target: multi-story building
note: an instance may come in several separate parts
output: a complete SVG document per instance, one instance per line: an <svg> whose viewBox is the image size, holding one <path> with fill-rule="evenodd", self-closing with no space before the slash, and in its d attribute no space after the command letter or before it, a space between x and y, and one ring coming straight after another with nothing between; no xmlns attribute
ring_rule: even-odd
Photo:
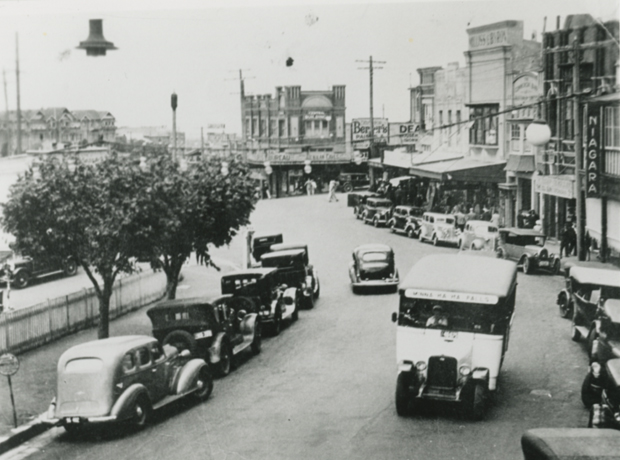
<svg viewBox="0 0 620 460"><path fill-rule="evenodd" d="M21 135L21 151L34 150L46 150L68 146L87 145L101 141L114 142L116 132L115 119L110 112L90 110L69 111L65 108L47 108L39 110L22 110L20 127ZM17 138L18 134L17 111L0 112L0 143L3 155L7 155L22 152L16 152L18 143Z"/></svg>
<svg viewBox="0 0 620 460"><path fill-rule="evenodd" d="M618 51L619 21L596 22L590 15L569 15L561 29L559 16L555 30L544 34L543 49L544 86L543 90L546 121L551 130L551 141L537 157L536 191L540 194L540 211L544 228L549 235L560 236L565 222L578 222L595 241L595 247L601 248L600 255L604 260L609 256L617 258L620 253L620 119L618 84ZM583 162L579 177L576 177L575 143L576 129L574 104L580 103L577 112L581 117ZM576 201L579 197L584 204L582 216L576 215ZM578 88L574 88L573 72L578 69L576 81Z"/></svg>
<svg viewBox="0 0 620 460"><path fill-rule="evenodd" d="M247 155L247 160L253 170L253 177L267 183L274 197L292 193L311 176L321 186L337 175L343 167L351 163L351 153L345 149L345 86L338 85L327 91L302 91L300 86L276 87L275 95L242 95L242 105L243 141Z"/></svg>

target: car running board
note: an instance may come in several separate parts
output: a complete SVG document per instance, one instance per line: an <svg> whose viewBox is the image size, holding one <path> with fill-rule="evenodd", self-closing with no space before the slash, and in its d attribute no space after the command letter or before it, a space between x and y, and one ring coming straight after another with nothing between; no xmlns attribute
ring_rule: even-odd
<svg viewBox="0 0 620 460"><path fill-rule="evenodd" d="M244 341L240 344L233 347L233 355L236 355L240 353L246 349L250 347L253 341L253 335L244 335Z"/></svg>
<svg viewBox="0 0 620 460"><path fill-rule="evenodd" d="M166 405L184 397L196 391L196 389L192 389L192 390L182 394L176 395L170 395L165 397L152 406L153 410L156 410Z"/></svg>

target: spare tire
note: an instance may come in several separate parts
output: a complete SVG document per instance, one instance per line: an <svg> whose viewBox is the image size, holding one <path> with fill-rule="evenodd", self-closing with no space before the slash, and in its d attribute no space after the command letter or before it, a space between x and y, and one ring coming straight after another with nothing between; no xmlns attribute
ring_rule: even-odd
<svg viewBox="0 0 620 460"><path fill-rule="evenodd" d="M189 350L192 356L196 356L197 348L198 350L196 339L192 335L186 331L180 330L175 330L166 335L163 341L163 345L171 345L177 348L180 352L183 350Z"/></svg>

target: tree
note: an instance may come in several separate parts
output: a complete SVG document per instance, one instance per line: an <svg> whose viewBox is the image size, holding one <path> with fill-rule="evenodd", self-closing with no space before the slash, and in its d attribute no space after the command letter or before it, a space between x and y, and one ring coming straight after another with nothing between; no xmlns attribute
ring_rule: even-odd
<svg viewBox="0 0 620 460"><path fill-rule="evenodd" d="M105 338L109 336L109 308L114 282L120 273L132 273L137 269L134 258L136 245L143 237L143 231L139 219L141 207L148 206L148 197L144 195L147 185L145 174L127 159L113 155L95 164L84 164L77 158L51 156L43 160L36 169L30 168L11 188L8 202L4 206L4 216L2 222L5 231L15 236L15 250L31 255L42 254L65 258L71 256L81 265L94 286L99 302L100 315L98 337Z"/></svg>
<svg viewBox="0 0 620 460"><path fill-rule="evenodd" d="M200 263L217 268L210 258L209 245L217 247L230 243L240 227L249 223L249 217L256 204L255 186L249 176L249 171L245 164L232 157L222 160L214 157L204 158L183 170L166 155L155 158L149 163L146 173L149 185L145 193L150 199L141 209L140 219L144 237L140 244L141 259L149 260L153 269L163 269L167 278L167 298L175 299L179 276L183 265L193 252Z"/></svg>

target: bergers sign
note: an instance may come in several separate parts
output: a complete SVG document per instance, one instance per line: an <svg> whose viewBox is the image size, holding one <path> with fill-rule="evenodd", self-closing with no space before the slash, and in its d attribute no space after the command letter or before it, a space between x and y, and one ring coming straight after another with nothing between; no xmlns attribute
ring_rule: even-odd
<svg viewBox="0 0 620 460"><path fill-rule="evenodd" d="M353 119L351 123L351 142L357 142L368 141L370 138L370 118L364 118L360 119ZM388 124L388 119L382 118L373 118L374 138L375 143L387 143L389 136Z"/></svg>

